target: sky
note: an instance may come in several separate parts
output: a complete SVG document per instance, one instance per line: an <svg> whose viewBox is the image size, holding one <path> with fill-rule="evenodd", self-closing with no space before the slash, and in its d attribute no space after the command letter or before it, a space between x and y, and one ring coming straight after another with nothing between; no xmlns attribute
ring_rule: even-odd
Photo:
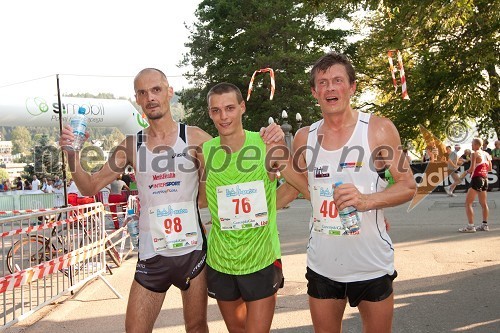
<svg viewBox="0 0 500 333"><path fill-rule="evenodd" d="M170 83L176 91L188 86L188 82L181 76L187 69L176 67L188 49L183 46L188 40L189 33L184 24L192 25L195 19L194 13L201 0L145 0L141 1L121 0L88 0L84 1L58 0L3 1L0 16L0 97L11 95L56 95L56 74L59 74L61 93L112 93L117 97L133 97L133 77L144 67L156 67L165 72L169 78Z"/></svg>

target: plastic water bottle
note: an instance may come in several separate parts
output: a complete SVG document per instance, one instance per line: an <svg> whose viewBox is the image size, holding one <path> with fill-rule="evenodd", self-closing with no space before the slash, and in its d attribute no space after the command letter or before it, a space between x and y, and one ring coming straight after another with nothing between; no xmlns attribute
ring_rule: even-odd
<svg viewBox="0 0 500 333"><path fill-rule="evenodd" d="M345 229L349 230L350 233L354 233L358 231L359 231L359 222L360 222L358 213L356 208L352 206L348 206L343 209L338 211L339 217L341 221L342 225ZM335 187L340 186L338 185L344 184L340 181L336 183L335 182Z"/></svg>
<svg viewBox="0 0 500 333"><path fill-rule="evenodd" d="M132 243L134 247L134 248L138 248L139 242L139 225L138 227L139 220L139 216L135 213L133 209L129 209L127 212L127 215L124 221L124 225L128 225L127 226Z"/></svg>
<svg viewBox="0 0 500 333"><path fill-rule="evenodd" d="M85 116L86 109L83 107L78 108L78 113L71 118L70 122L75 138L71 147L71 149L77 151L81 149L85 140L85 134L87 126L87 120Z"/></svg>

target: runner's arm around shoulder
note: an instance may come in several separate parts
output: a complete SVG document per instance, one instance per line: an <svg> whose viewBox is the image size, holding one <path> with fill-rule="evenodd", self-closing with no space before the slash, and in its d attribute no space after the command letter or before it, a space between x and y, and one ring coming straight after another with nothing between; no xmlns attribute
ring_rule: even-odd
<svg viewBox="0 0 500 333"><path fill-rule="evenodd" d="M266 145L266 167L270 176L271 177L275 177L275 173L271 173L272 169L278 169L283 177L284 177L287 183L303 194L306 199L310 200L310 197L308 188L306 175L300 170L297 162L293 160L288 148L283 140L279 143L271 143Z"/></svg>
<svg viewBox="0 0 500 333"><path fill-rule="evenodd" d="M206 177L205 164L204 157L202 151L202 146L200 146L197 155L197 160L199 164L198 173L199 180L198 201L198 206L201 210L201 208L206 208L208 207L208 203L206 193Z"/></svg>
<svg viewBox="0 0 500 333"><path fill-rule="evenodd" d="M292 165L297 168L298 172L302 173L307 179L307 167L305 157L305 152L304 148L306 148L308 132L309 132L309 126L300 128L295 135L292 146L293 150L292 161ZM277 209L280 209L284 207L292 201L296 199L299 193L299 191L288 183L284 183L278 188L277 193ZM310 199L310 195L306 198Z"/></svg>
<svg viewBox="0 0 500 333"><path fill-rule="evenodd" d="M208 207L206 196L206 189L204 176L206 179L205 172L205 166L203 154L202 149L203 143L211 139L213 137L204 131L197 127L188 126L188 141L191 145L196 146L191 154L193 154L197 168L199 182L198 197L198 208L204 208Z"/></svg>
<svg viewBox="0 0 500 333"><path fill-rule="evenodd" d="M393 177L395 183L384 191L367 195L366 207L356 207L363 211L396 206L404 203L412 199L416 190L416 184L409 164L403 153L399 134L395 126L389 119L375 116L372 116L369 125L369 132L368 137L373 159L382 161L389 170Z"/></svg>
<svg viewBox="0 0 500 333"><path fill-rule="evenodd" d="M72 174L72 177L76 184L82 195L89 196L95 195L98 191L116 179L118 175L124 171L127 164L131 164L135 167L131 160L128 160L127 156L132 156L133 148L133 136L129 136L120 143L114 151L110 158L98 172L91 175L82 167L82 162L79 151L66 150L64 144L69 139L71 143L74 138L71 127L67 125L63 129L60 139L60 145L66 152L69 168Z"/></svg>

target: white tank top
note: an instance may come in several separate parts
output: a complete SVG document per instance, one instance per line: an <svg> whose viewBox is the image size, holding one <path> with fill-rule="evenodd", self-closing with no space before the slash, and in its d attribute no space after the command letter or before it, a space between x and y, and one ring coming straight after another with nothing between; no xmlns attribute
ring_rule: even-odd
<svg viewBox="0 0 500 333"><path fill-rule="evenodd" d="M199 214L197 203L199 179L197 169L192 157L188 153L188 146L186 130L187 126L179 123L178 130L179 135L173 147L165 147L161 153L154 153L158 148L151 151L146 147L145 138L140 131L136 137L136 180L140 202L139 239L139 256L141 260L150 258L158 254L168 257L184 255L193 251L205 248L206 240Z"/></svg>
<svg viewBox="0 0 500 333"><path fill-rule="evenodd" d="M307 141L306 160L308 167L308 181L311 194L311 203L313 208L310 224L310 237L307 252L307 266L317 273L332 280L343 282L363 281L394 273L394 251L391 239L387 233L384 221L384 215L382 210L374 210L363 212L358 212L360 219L360 225L359 234L349 235L343 235L335 229L341 226L332 197L333 193L331 189L333 184L340 180L344 183L353 183L361 193L367 194L382 191L388 183L380 177L374 167L368 140L368 126L370 118L370 114L358 112L358 120L352 135L343 148L331 151L324 150L318 143L318 130L323 124L323 119L311 125ZM315 228L314 220L325 221L333 229L330 234L323 229Z"/></svg>

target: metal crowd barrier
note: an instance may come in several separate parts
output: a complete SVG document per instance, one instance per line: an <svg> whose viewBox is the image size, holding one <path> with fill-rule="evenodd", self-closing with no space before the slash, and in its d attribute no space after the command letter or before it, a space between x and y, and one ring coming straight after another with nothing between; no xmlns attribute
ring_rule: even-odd
<svg viewBox="0 0 500 333"><path fill-rule="evenodd" d="M7 328L68 293L80 288L93 279L100 278L120 298L119 293L103 278L106 271L106 260L105 249L107 237L104 227L104 206L100 203L83 205L3 218L0 219L0 228L2 271L0 282L0 293L2 297L0 312L2 319L0 330Z"/></svg>
<svg viewBox="0 0 500 333"><path fill-rule="evenodd" d="M10 191L9 193L0 193L0 211L7 211L31 209L40 209L45 208L60 207L64 205L64 193L29 193L33 191ZM10 217L15 214L9 214Z"/></svg>

